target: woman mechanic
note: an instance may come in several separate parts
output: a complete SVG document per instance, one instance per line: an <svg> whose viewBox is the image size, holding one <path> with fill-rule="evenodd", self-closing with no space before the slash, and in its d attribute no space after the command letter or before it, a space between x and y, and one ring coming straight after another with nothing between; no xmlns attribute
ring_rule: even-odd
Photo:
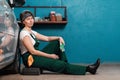
<svg viewBox="0 0 120 80"><path fill-rule="evenodd" d="M46 36L39 33L33 30L32 31L32 27L34 23L34 17L32 13L30 11L26 10L24 11L20 14L20 19L24 27L20 32L20 46L21 52L23 59L23 64L24 62L25 66L30 67L36 67L51 71L61 73L67 74L80 75L85 75L86 72L88 72L92 74L96 74L98 68L100 64L100 59L97 59L97 60L94 64L86 66L80 65L75 65L68 63L64 50L63 53L60 49L60 44L65 44L65 43L62 37L54 36ZM49 44L41 50L39 50L39 40L45 41L49 42Z"/></svg>

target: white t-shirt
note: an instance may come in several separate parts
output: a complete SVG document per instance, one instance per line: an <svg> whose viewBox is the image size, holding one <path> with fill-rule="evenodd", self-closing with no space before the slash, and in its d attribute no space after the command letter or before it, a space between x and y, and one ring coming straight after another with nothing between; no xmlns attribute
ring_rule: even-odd
<svg viewBox="0 0 120 80"><path fill-rule="evenodd" d="M20 46L21 54L23 54L27 52L29 50L27 50L22 42L22 40L23 40L25 36L29 36L31 40L33 45L35 44L35 40L32 38L30 34L27 30L23 29L20 33ZM35 36L37 33L37 32L32 30L32 32Z"/></svg>

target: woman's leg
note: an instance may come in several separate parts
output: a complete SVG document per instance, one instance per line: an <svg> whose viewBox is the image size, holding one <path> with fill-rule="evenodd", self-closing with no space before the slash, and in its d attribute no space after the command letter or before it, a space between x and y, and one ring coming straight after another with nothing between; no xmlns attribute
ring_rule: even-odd
<svg viewBox="0 0 120 80"><path fill-rule="evenodd" d="M100 59L96 59L98 60L92 65L84 66L80 65L76 65L70 64L66 62L60 60L48 58L41 56L32 55L34 60L34 61L31 67L35 67L44 69L55 72L63 73L68 74L79 75L83 75L87 72L90 72L91 74L95 74L100 64ZM27 66L28 57L30 54L29 53L25 53L23 56L23 61L26 66Z"/></svg>
<svg viewBox="0 0 120 80"><path fill-rule="evenodd" d="M40 56L35 56L34 54L33 59L34 57L34 63L33 61L32 67L37 67L51 71L55 72L68 74L79 75L85 75L86 71L86 66L76 65L70 64L66 62L59 60L48 58Z"/></svg>
<svg viewBox="0 0 120 80"><path fill-rule="evenodd" d="M61 60L67 62L69 60L67 60L65 52L62 52L60 49L60 44L58 40L53 40L55 41L51 41L47 46L44 46L46 47L42 49L42 51L50 54L54 54L53 53L58 55L59 56L59 60Z"/></svg>
<svg viewBox="0 0 120 80"><path fill-rule="evenodd" d="M66 62L60 60L48 58L41 56L32 55L34 60L34 61L31 67L35 67L40 68L51 71L55 72L68 74L79 75L84 75L86 72L86 66L76 65L70 64ZM31 55L29 53L25 53L23 56L23 61L26 66L28 65L27 63L28 59L27 61L29 55Z"/></svg>

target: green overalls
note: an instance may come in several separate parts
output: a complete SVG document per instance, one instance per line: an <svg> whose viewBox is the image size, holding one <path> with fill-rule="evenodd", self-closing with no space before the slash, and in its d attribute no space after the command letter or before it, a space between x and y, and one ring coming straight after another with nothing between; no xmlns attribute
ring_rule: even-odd
<svg viewBox="0 0 120 80"><path fill-rule="evenodd" d="M52 54L53 53L58 55L59 57L59 59L54 59L41 56L37 56L32 54L34 61L31 67L36 67L51 71L56 72L67 74L80 75L84 75L86 72L86 68L85 66L77 65L69 64L67 61L67 59L65 53L60 51L60 45L58 40L53 40L55 41L51 41L43 50L40 50L49 54ZM24 54L23 55L23 61L26 66L28 66L27 63L28 56L31 54L28 52ZM39 47L39 41L36 39L38 38L36 38L31 35L34 40L36 41L35 46L34 44L35 49L39 50L38 45Z"/></svg>

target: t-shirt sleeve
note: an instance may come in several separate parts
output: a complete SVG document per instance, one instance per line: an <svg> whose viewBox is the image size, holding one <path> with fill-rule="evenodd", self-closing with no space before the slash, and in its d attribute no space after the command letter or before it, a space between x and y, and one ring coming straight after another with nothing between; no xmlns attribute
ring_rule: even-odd
<svg viewBox="0 0 120 80"><path fill-rule="evenodd" d="M30 36L28 32L26 31L21 31L20 34L20 40L23 40L25 36Z"/></svg>
<svg viewBox="0 0 120 80"><path fill-rule="evenodd" d="M37 32L36 31L32 30L32 31L36 36Z"/></svg>

